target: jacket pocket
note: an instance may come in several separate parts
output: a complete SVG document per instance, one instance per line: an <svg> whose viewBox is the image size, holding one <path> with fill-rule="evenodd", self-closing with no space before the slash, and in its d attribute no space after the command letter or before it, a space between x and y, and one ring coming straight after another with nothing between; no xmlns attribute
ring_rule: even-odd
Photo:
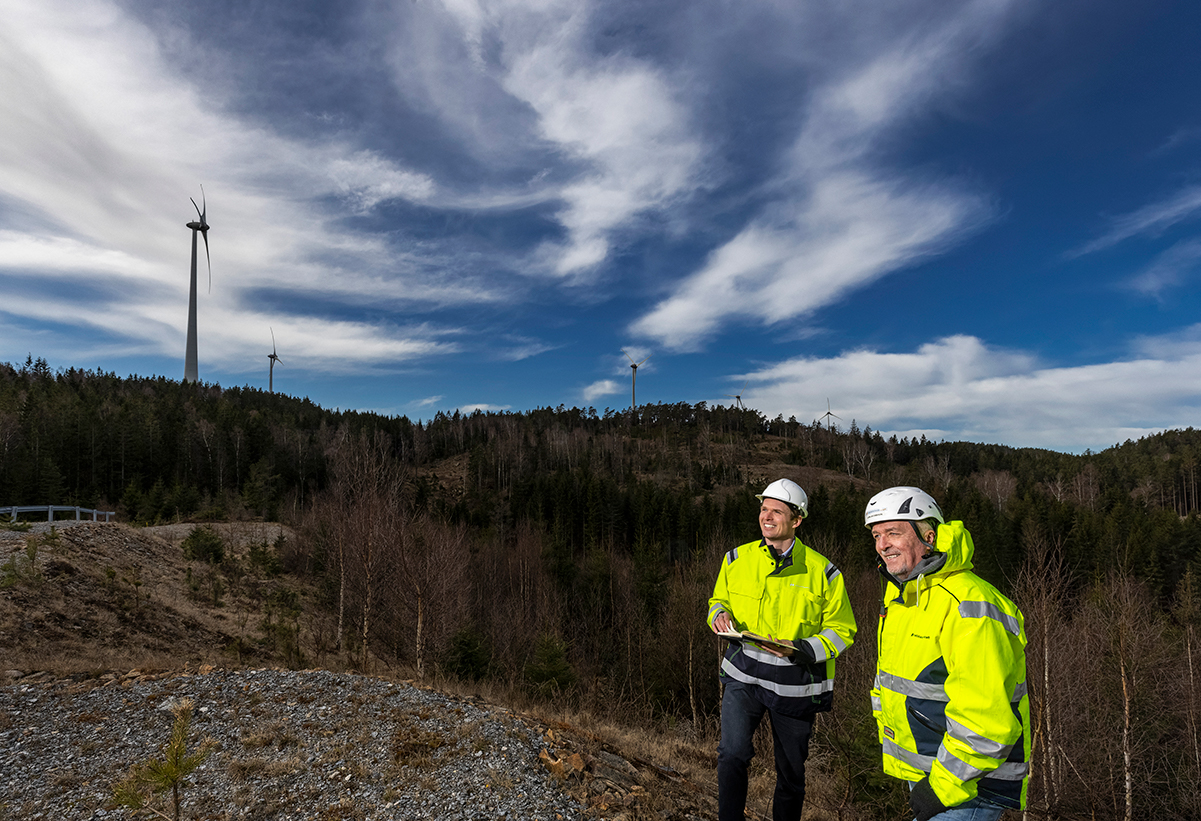
<svg viewBox="0 0 1201 821"><path fill-rule="evenodd" d="M762 594L758 591L742 591L731 589L728 594L731 607L734 611L730 614L735 623L735 627L740 630L747 629L754 632L759 628L760 609Z"/></svg>
<svg viewBox="0 0 1201 821"><path fill-rule="evenodd" d="M810 637L821 631L823 612L822 600L807 589L786 577L780 580L765 603L765 621L769 622L765 627L771 630L776 638L794 639Z"/></svg>

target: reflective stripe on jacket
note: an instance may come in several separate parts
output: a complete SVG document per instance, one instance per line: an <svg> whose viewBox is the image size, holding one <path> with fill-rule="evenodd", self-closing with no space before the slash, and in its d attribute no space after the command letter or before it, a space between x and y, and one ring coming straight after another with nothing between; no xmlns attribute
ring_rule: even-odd
<svg viewBox="0 0 1201 821"><path fill-rule="evenodd" d="M842 575L832 563L797 540L789 554L778 561L771 547L763 540L742 545L726 553L709 603L708 620L710 626L720 612L727 612L738 630L806 644L816 659L810 664L797 656L781 659L746 642L731 642L721 665L720 674L762 688L760 695L765 705L786 715L802 716L831 708L836 657L853 643L856 626Z"/></svg>
<svg viewBox="0 0 1201 821"><path fill-rule="evenodd" d="M878 665L871 701L878 725L886 774L914 781L929 773L931 785L942 803L950 808L980 795L1006 807L1024 809L1028 782L1031 738L1026 676L1024 619L1016 605L972 571L973 542L961 521L938 526L935 550L946 555L945 562L927 574L900 584L880 565L886 581L878 634Z"/></svg>

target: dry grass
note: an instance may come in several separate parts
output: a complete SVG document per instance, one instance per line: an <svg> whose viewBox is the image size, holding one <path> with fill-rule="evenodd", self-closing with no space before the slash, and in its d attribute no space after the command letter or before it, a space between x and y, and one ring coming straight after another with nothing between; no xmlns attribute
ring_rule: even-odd
<svg viewBox="0 0 1201 821"><path fill-rule="evenodd" d="M434 769L445 756L446 752L443 748L445 740L441 734L424 730L417 723L411 715L402 711L396 711L394 718L396 724L391 743L391 751L394 764L399 768L408 767L423 770Z"/></svg>
<svg viewBox="0 0 1201 821"><path fill-rule="evenodd" d="M245 759L235 759L227 762L226 769L231 778L236 781L243 781L252 776L260 776L266 778L277 778L297 773L304 769L304 764L299 757L293 757L282 761L273 759L256 757Z"/></svg>
<svg viewBox="0 0 1201 821"><path fill-rule="evenodd" d="M276 721L264 726L251 729L242 733L241 740L244 746L253 749L259 749L273 746L281 750L289 746L299 746L299 738L287 728L286 724L280 721Z"/></svg>

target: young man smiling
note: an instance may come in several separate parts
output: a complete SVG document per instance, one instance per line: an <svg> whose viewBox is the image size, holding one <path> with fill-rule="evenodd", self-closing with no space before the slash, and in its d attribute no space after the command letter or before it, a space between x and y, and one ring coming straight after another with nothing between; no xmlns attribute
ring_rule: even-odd
<svg viewBox="0 0 1201 821"><path fill-rule="evenodd" d="M972 571L974 547L970 534L959 521L946 522L936 501L918 487L893 487L872 497L865 511L865 523L873 537L884 582L883 605L879 621L877 674L871 696L882 748L885 773L910 783L909 801L917 821L996 821L1005 809L1024 809L1031 747L1023 615L1013 603Z"/></svg>
<svg viewBox="0 0 1201 821"><path fill-rule="evenodd" d="M799 821L804 801L804 767L815 714L831 709L835 658L852 644L856 628L842 575L830 562L795 538L809 507L806 493L793 481L780 478L759 494L761 540L742 545L725 554L709 605L708 624L717 633L747 632L792 643L786 646L732 639L719 670L724 685L718 760L719 821L743 821L748 787L748 767L753 754L753 735L765 713L770 714L777 779L773 801L773 821Z"/></svg>

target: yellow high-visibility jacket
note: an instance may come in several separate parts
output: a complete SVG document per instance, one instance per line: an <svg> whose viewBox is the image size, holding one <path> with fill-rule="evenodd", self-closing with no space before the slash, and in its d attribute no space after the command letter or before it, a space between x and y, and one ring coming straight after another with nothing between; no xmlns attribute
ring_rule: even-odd
<svg viewBox="0 0 1201 821"><path fill-rule="evenodd" d="M841 572L824 557L796 539L790 553L779 560L765 540L739 546L725 554L709 605L707 620L710 625L720 612L727 612L738 629L806 645L807 652L783 660L747 642L732 642L726 651L719 674L760 687L763 704L786 715L804 716L831 708L836 657L853 643L856 625Z"/></svg>
<svg viewBox="0 0 1201 821"><path fill-rule="evenodd" d="M877 674L871 696L887 774L914 782L929 774L931 787L945 806L952 807L979 796L1013 809L1025 808L1031 746L1031 737L1026 675L1024 618L1016 605L972 571L973 542L962 522L954 521L938 526L934 555L919 564L917 577L900 583L880 565L886 581L879 624Z"/></svg>

